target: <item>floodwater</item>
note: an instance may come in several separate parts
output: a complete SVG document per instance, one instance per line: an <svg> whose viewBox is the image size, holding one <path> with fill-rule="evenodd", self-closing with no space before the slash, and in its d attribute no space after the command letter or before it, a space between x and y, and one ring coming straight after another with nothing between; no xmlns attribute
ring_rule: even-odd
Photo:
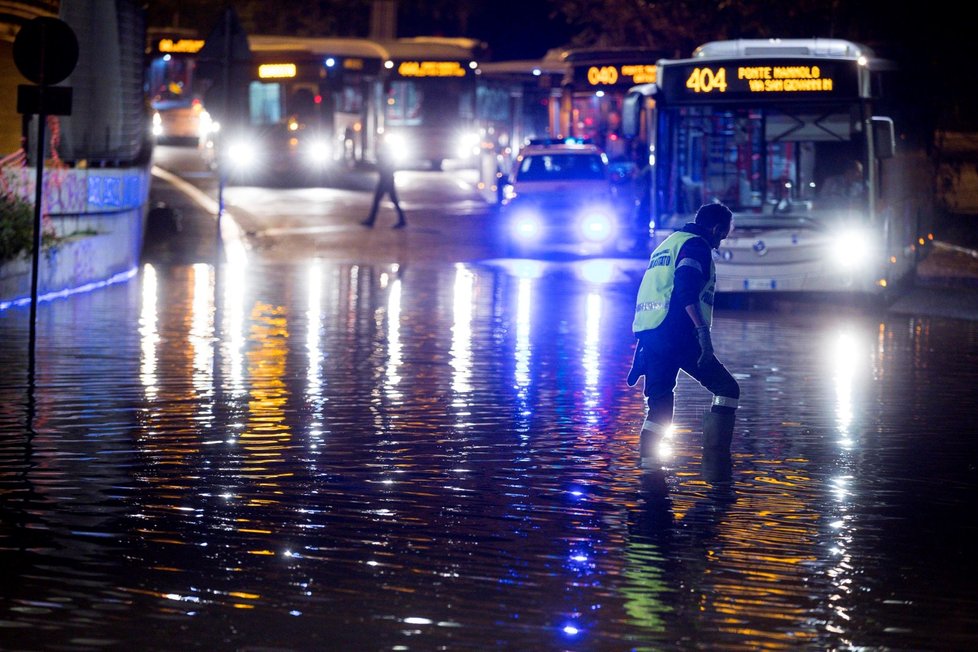
<svg viewBox="0 0 978 652"><path fill-rule="evenodd" d="M978 376L978 322L885 315L819 304L758 310L719 310L713 325L717 353L742 383L742 400L730 463L701 456L698 425L711 396L684 376L679 380L673 453L660 473L637 469L637 435L645 409L640 390L623 383L631 358L630 319L643 260L546 263L511 261L402 267L325 263L144 266L127 282L39 304L34 375L30 377L28 307L0 311L0 648L7 650L143 649L534 650L842 649L963 650L978 647L978 574L975 562L978 440L973 396Z"/></svg>

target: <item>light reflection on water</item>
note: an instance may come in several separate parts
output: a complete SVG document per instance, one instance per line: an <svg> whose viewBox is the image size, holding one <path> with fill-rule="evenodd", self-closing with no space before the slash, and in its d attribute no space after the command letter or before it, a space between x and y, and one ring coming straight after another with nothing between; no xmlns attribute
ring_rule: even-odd
<svg viewBox="0 0 978 652"><path fill-rule="evenodd" d="M661 474L637 470L637 431L644 415L641 391L623 384L631 356L630 314L642 263L545 265L531 262L425 267L339 265L316 262L291 266L145 266L133 282L40 305L35 387L27 379L27 308L0 312L0 494L2 498L0 647L85 649L157 641L159 650L183 646L381 649L516 647L526 649L966 648L976 643L973 555L976 433L967 407L976 372L978 333L973 323L851 314L822 305L790 313L719 311L715 345L744 388L731 465L701 455L698 425L710 396L684 376L679 381L673 456Z"/></svg>

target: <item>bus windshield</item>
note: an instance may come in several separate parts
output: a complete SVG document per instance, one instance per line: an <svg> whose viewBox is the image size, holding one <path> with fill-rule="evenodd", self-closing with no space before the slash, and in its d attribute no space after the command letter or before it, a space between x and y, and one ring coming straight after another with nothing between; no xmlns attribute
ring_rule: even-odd
<svg viewBox="0 0 978 652"><path fill-rule="evenodd" d="M663 171L669 177L661 179L663 214L673 216L673 229L688 220L702 203L716 200L724 202L737 213L738 227L819 226L834 218L857 213L865 214L868 203L864 180L864 141L856 107L844 106L807 107L803 109L739 106L701 105L670 107L664 116L669 125L670 142L660 144L660 161L670 160Z"/></svg>
<svg viewBox="0 0 978 652"><path fill-rule="evenodd" d="M451 125L460 118L467 121L474 118L474 86L469 80L451 80L443 78L432 78L417 80L395 80L391 82L388 95L386 112L388 125L394 127L426 125L430 126Z"/></svg>

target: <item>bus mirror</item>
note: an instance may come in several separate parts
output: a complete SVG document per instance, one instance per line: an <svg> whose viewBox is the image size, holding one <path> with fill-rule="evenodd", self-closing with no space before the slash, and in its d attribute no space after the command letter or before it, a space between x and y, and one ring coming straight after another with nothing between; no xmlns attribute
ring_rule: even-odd
<svg viewBox="0 0 978 652"><path fill-rule="evenodd" d="M886 117L873 116L872 121L873 135L875 146L875 156L880 159L884 159L893 157L895 153L895 133L893 119Z"/></svg>
<svg viewBox="0 0 978 652"><path fill-rule="evenodd" d="M622 131L626 138L633 138L639 135L643 95L639 92L628 92L623 101L622 110Z"/></svg>

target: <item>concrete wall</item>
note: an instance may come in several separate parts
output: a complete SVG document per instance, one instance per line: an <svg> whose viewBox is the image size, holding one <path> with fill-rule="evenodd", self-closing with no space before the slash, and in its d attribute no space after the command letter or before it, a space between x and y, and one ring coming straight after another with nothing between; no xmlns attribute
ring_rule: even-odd
<svg viewBox="0 0 978 652"><path fill-rule="evenodd" d="M38 295L65 294L97 284L127 277L136 271L141 255L151 172L147 166L138 168L94 169L47 169L44 174L42 207L60 240L57 244L43 249L39 260ZM0 309L30 301L32 256L28 251L20 259L0 264ZM4 181L15 194L33 204L36 174L33 167L3 169Z"/></svg>

